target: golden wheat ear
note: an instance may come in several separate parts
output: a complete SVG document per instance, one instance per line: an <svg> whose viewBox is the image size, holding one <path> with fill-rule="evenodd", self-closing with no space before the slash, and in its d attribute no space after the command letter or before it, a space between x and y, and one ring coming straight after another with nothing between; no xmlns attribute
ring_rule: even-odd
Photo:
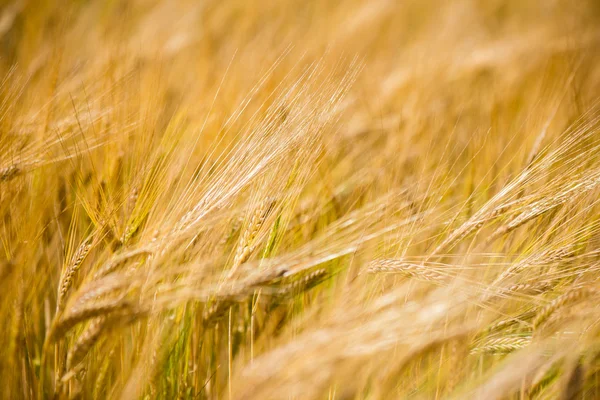
<svg viewBox="0 0 600 400"><path fill-rule="evenodd" d="M83 262L92 248L93 240L93 236L89 236L79 245L63 272L60 279L57 300L57 313L60 313L64 308L66 298L73 283L73 281Z"/></svg>

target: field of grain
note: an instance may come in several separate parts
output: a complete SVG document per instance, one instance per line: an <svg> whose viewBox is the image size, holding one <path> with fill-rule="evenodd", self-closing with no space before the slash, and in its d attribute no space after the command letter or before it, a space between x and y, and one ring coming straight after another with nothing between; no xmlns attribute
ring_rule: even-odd
<svg viewBox="0 0 600 400"><path fill-rule="evenodd" d="M11 0L0 2L0 399L21 399L597 399L600 395L600 2L591 0Z"/></svg>

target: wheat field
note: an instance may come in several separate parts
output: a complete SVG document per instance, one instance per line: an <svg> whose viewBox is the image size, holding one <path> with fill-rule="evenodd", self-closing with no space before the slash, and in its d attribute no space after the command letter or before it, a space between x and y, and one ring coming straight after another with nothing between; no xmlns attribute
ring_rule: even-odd
<svg viewBox="0 0 600 400"><path fill-rule="evenodd" d="M596 0L13 0L0 2L0 399L600 399L600 5Z"/></svg>

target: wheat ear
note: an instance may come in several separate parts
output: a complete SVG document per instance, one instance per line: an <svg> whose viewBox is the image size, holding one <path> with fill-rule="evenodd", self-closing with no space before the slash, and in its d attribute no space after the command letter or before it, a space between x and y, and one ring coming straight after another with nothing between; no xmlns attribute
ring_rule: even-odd
<svg viewBox="0 0 600 400"><path fill-rule="evenodd" d="M260 203L253 213L248 225L244 231L239 241L233 263L228 276L232 276L239 266L248 260L249 257L254 250L256 245L255 240L259 232L270 212L274 208L275 202L269 199Z"/></svg>
<svg viewBox="0 0 600 400"><path fill-rule="evenodd" d="M81 265L89 253L92 247L92 236L86 238L77 249L64 271L60 281L57 299L57 313L62 311L64 307L66 297L72 285L73 280Z"/></svg>
<svg viewBox="0 0 600 400"><path fill-rule="evenodd" d="M480 354L484 353L491 354L506 354L520 349L530 344L531 340L531 337L523 336L510 336L506 337L495 338L488 341L479 346L475 347L471 350L471 354Z"/></svg>
<svg viewBox="0 0 600 400"><path fill-rule="evenodd" d="M414 278L426 281L440 283L445 281L445 276L423 265L405 262L393 259L380 259L371 262L367 268L367 273L384 273L401 274L405 276Z"/></svg>
<svg viewBox="0 0 600 400"><path fill-rule="evenodd" d="M554 313L561 308L565 306L582 300L593 294L597 293L597 289L586 287L579 287L571 290L555 299L538 313L533 322L534 329L538 328Z"/></svg>

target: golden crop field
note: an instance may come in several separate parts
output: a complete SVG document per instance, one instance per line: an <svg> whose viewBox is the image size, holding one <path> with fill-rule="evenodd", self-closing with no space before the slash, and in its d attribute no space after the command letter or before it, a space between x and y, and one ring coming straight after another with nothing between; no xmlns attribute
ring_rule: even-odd
<svg viewBox="0 0 600 400"><path fill-rule="evenodd" d="M560 399L597 399L600 389L600 2L591 0L0 0L0 399L8 399Z"/></svg>

